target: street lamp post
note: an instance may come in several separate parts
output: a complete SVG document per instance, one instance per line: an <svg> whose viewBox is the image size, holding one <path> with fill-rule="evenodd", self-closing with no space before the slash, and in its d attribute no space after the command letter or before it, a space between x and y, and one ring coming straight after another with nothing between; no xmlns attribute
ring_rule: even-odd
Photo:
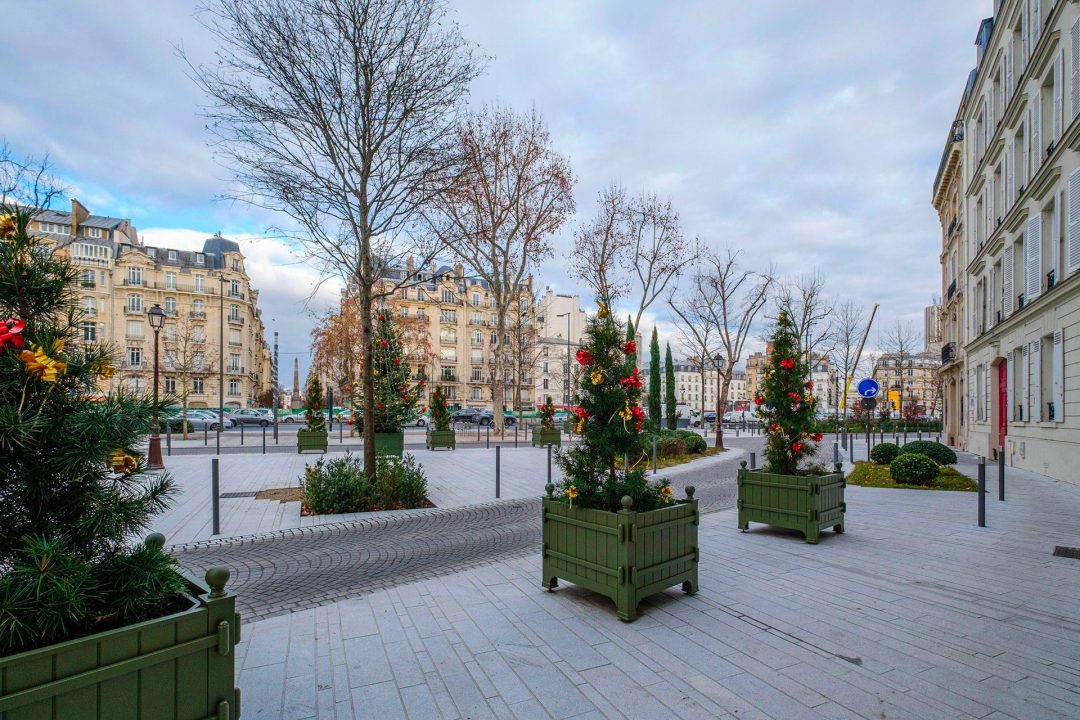
<svg viewBox="0 0 1080 720"><path fill-rule="evenodd" d="M566 385L565 404L569 405L572 401L571 362L571 312L556 315L557 319L566 316L567 320L567 334L566 339L567 343L566 360Z"/></svg>
<svg viewBox="0 0 1080 720"><path fill-rule="evenodd" d="M721 374L724 363L724 357L718 353L713 358L717 372L716 403L715 435L714 446L718 448L723 448L722 431L722 424L723 414L721 405L722 403L722 395L721 391L722 383L722 378Z"/></svg>
<svg viewBox="0 0 1080 720"><path fill-rule="evenodd" d="M148 320L154 334L154 359L153 392L154 407L153 428L149 443L149 456L148 469L164 469L161 447L159 428L160 421L158 408L159 392L159 333L164 324L166 313L156 302L147 312Z"/></svg>
<svg viewBox="0 0 1080 720"><path fill-rule="evenodd" d="M225 279L223 270L219 270L219 394L219 419L216 436L216 454L220 455L221 443L221 433L224 427L224 354L225 350L224 337L224 326L225 316L224 305Z"/></svg>

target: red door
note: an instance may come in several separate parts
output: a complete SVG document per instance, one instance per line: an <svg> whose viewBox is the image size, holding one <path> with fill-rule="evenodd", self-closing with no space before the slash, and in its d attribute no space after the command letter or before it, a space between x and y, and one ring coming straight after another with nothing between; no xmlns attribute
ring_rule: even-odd
<svg viewBox="0 0 1080 720"><path fill-rule="evenodd" d="M1007 432L1008 404L1008 382L1007 363L1003 362L998 365L998 442L999 446L1004 447Z"/></svg>

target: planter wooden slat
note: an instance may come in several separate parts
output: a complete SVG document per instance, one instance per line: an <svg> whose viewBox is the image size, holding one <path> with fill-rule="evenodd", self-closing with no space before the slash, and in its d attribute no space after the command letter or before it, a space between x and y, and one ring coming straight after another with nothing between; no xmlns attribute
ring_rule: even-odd
<svg viewBox="0 0 1080 720"><path fill-rule="evenodd" d="M549 590L555 588L560 578L604 595L615 601L618 617L628 621L636 618L638 601L651 594L679 584L688 593L696 592L698 580L698 502L692 499L693 489L688 487L688 500L670 507L641 513L628 510L617 512L575 508L549 497L543 499L543 586Z"/></svg>
<svg viewBox="0 0 1080 720"><path fill-rule="evenodd" d="M788 476L747 469L744 462L738 474L738 527L747 531L750 521L802 531L807 543L817 543L821 529L831 528L842 534L845 513L844 490L846 483L842 472L819 476Z"/></svg>
<svg viewBox="0 0 1080 720"><path fill-rule="evenodd" d="M531 444L535 447L552 446L557 447L561 447L561 432L557 429L532 428Z"/></svg>
<svg viewBox="0 0 1080 720"><path fill-rule="evenodd" d="M298 453L302 453L307 450L318 450L325 453L328 448L328 435L327 431L308 430L298 430L297 435L297 447Z"/></svg>
<svg viewBox="0 0 1080 720"><path fill-rule="evenodd" d="M440 448L456 449L456 433L452 430L441 430L429 429L426 434L426 445L427 449L432 450Z"/></svg>
<svg viewBox="0 0 1080 720"><path fill-rule="evenodd" d="M403 454L404 448L404 432L390 432L386 433L376 432L374 438L375 451L377 455L392 455L400 458Z"/></svg>

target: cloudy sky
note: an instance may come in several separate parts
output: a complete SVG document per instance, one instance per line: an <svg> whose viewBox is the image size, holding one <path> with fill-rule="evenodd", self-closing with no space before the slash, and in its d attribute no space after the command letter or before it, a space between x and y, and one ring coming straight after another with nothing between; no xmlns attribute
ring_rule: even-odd
<svg viewBox="0 0 1080 720"><path fill-rule="evenodd" d="M609 181L671 197L687 233L714 246L744 248L749 265L772 263L785 275L820 268L828 274L830 293L880 307L882 326L901 318L921 324L922 309L940 290L938 221L930 203L931 186L966 75L975 62L974 37L980 20L991 13L992 0L909 0L877 3L827 0L629 2L450 0L464 33L494 58L474 87L473 103L500 102L523 110L534 104L549 122L556 148L572 160L579 216L591 213L597 191ZM203 99L173 49L182 44L193 57L210 57L212 41L193 18L195 3L187 0L0 0L0 17L19 20L0 46L0 67L8 81L0 98L0 134L19 154L48 154L77 197L95 213L132 218L147 243L191 249L216 230L241 240L269 329L281 332L283 381L290 383L293 356L306 368L311 313L323 311L338 293L329 282L311 297L320 277L285 246L259 237L275 219L214 198L228 187L230 172L212 157L198 111ZM556 239L557 257L541 272L541 282L563 292L576 292L562 268L571 233L568 225ZM670 313L656 305L643 324L671 335Z"/></svg>

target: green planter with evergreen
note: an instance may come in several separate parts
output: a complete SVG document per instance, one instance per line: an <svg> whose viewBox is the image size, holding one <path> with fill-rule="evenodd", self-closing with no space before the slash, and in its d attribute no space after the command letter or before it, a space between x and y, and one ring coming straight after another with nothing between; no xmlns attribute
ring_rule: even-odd
<svg viewBox="0 0 1080 720"><path fill-rule="evenodd" d="M304 401L306 428L298 431L297 436L297 445L298 453L302 453L307 450L318 450L325 453L328 448L328 435L321 382L317 376L313 375L310 380L305 390L305 401Z"/></svg>
<svg viewBox="0 0 1080 720"><path fill-rule="evenodd" d="M400 431L396 432L375 432L374 437L376 455L391 455L401 458L404 451L404 433Z"/></svg>
<svg viewBox="0 0 1080 720"><path fill-rule="evenodd" d="M424 381L410 385L407 363L403 361L403 351L398 333L391 316L385 313L378 313L374 339L374 385L375 397L373 422L375 451L377 455L391 455L402 458L404 450L404 434L401 429L405 423L414 420L417 414L416 405L423 391Z"/></svg>
<svg viewBox="0 0 1080 720"><path fill-rule="evenodd" d="M239 696L235 687L234 648L240 628L232 596L224 591L229 571L216 567L207 572L209 589L188 576L164 549L165 538L154 532L141 543L134 540L169 503L177 488L166 471L150 468L140 448L173 398L148 397L128 390L107 390L117 370L108 345L84 339L80 328L85 316L76 301L78 271L46 242L28 233L35 211L28 204L0 206L0 468L0 502L5 510L0 527L0 718L7 720L46 718L53 720L194 720L239 718Z"/></svg>
<svg viewBox="0 0 1080 720"><path fill-rule="evenodd" d="M456 449L456 435L450 427L450 414L446 397L441 386L437 386L432 394L429 413L431 423L426 436L426 447L430 450L441 448Z"/></svg>
<svg viewBox="0 0 1080 720"><path fill-rule="evenodd" d="M546 403L540 407L540 426L532 429L531 443L533 447L539 447L552 446L558 449L561 445L561 433L555 426L553 418L555 410L550 396L546 396Z"/></svg>
<svg viewBox="0 0 1080 720"><path fill-rule="evenodd" d="M838 533L843 533L846 507L844 499L845 480L839 465L831 472L805 462L815 454L823 435L815 431L813 383L799 343L798 332L786 313L780 312L763 376L762 390L755 400L767 434L765 451L766 465L763 470L751 470L743 463L738 475L738 527L745 532L752 521L802 531L807 543L817 543L821 530L831 528Z"/></svg>
<svg viewBox="0 0 1080 720"><path fill-rule="evenodd" d="M630 330L626 342L621 342L619 327L602 302L598 314L587 323L586 342L576 356L581 369L580 389L573 412L576 433L582 437L581 443L557 454L564 478L557 488L549 483L542 505L542 587L553 591L561 578L613 599L619 619L630 621L637 617L640 600L675 585L692 594L697 591L699 554L698 543L699 511L693 488L688 486L686 500L677 500L668 481L649 482L644 474L647 461L642 431L645 413L639 404L641 381L636 364L636 345ZM628 458L630 468L617 467L616 459Z"/></svg>

